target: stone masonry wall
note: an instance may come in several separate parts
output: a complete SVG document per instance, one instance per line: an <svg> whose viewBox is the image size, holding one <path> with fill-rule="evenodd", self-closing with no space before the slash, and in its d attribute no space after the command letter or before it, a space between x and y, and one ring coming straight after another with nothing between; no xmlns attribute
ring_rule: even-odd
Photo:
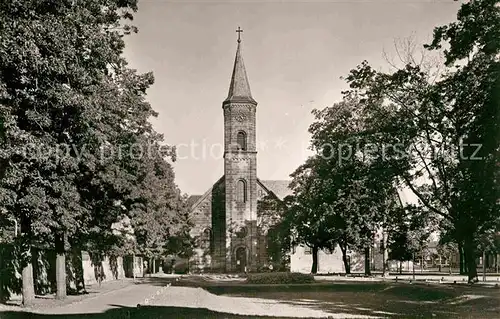
<svg viewBox="0 0 500 319"><path fill-rule="evenodd" d="M93 262L88 252L83 251L79 252L75 250L67 252L66 257L66 278L69 291L74 291L82 289L84 284L86 286L98 283L98 263ZM55 260L56 256L53 250L45 250L33 249L33 277L36 295L43 295L54 293L56 288L55 265ZM13 299L21 294L20 287L22 286L21 277L18 260L14 250L2 249L3 254L0 258L2 261L0 274L2 278L0 287L3 291L3 296L7 296ZM123 257L105 257L102 263L102 281L106 281L117 280L125 278L125 269L126 263ZM136 264L136 276L142 276L141 259Z"/></svg>
<svg viewBox="0 0 500 319"><path fill-rule="evenodd" d="M226 207L225 202L225 184L224 179L212 189L212 217L213 237L211 250L212 256L212 262L211 267L212 271L220 272L225 270L226 252L226 232L227 228L226 223L226 215L225 211Z"/></svg>
<svg viewBox="0 0 500 319"><path fill-rule="evenodd" d="M255 105L238 103L224 105L225 129L225 187L226 225L231 227L226 230L226 271L237 271L238 261L234 261L236 249L242 247L246 249L246 262L249 270L255 270L257 266L257 231L252 221L256 221L257 209L257 172L255 130ZM237 202L237 186L240 179L244 180L246 185L246 202ZM246 137L246 150L237 150L237 132L244 132ZM246 227L245 238L241 238L235 234L240 231L241 227Z"/></svg>
<svg viewBox="0 0 500 319"><path fill-rule="evenodd" d="M194 255L190 263L190 268L195 272L200 272L210 270L210 248L213 231L212 222L212 194L210 194L205 198L203 199L191 214L191 217L194 225L189 234L196 239L197 245ZM206 235L210 233L210 237Z"/></svg>

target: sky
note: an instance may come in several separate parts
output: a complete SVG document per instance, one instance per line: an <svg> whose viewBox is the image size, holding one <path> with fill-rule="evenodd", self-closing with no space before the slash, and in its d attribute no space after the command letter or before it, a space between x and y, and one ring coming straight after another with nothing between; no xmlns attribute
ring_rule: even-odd
<svg viewBox="0 0 500 319"><path fill-rule="evenodd" d="M257 102L257 176L264 180L290 179L289 175L310 156L308 127L314 119L310 111L330 106L341 99L341 91L348 87L341 78L364 60L380 70L389 66L382 52L395 58L394 40L413 37L418 44L429 43L434 27L454 21L460 4L451 0L333 1L197 1L139 0L139 9L133 21L139 32L126 38L125 54L130 66L142 73L153 71L156 83L149 89L147 99L160 115L152 121L156 130L164 135L166 143L178 147L178 159L173 163L177 183L183 193L192 195L205 193L223 174L222 146L223 142L223 123L222 102L227 96L236 49L237 27L242 27L242 52L253 97Z"/></svg>

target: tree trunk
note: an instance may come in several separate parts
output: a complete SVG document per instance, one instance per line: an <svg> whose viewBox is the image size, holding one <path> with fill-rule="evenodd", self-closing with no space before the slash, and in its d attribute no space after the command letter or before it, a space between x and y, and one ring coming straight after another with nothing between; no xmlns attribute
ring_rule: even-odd
<svg viewBox="0 0 500 319"><path fill-rule="evenodd" d="M84 272L83 265L82 250L79 248L77 248L72 251L73 257L72 256L73 265L75 272L75 282L76 288L78 293L81 293L86 294L86 289L85 285Z"/></svg>
<svg viewBox="0 0 500 319"><path fill-rule="evenodd" d="M135 273L136 267L136 260L135 251L133 254L132 261L133 259L132 265L133 279L135 282L136 278L136 271Z"/></svg>
<svg viewBox="0 0 500 319"><path fill-rule="evenodd" d="M23 300L22 302L23 306L28 306L33 304L35 297L34 285L33 270L31 250L31 222L28 218L24 217L21 221L21 228L22 244L21 249L23 258L21 262L22 262L22 294Z"/></svg>
<svg viewBox="0 0 500 319"><path fill-rule="evenodd" d="M312 259L313 259L311 271L312 274L317 274L318 268L318 248L317 246L313 246L312 251Z"/></svg>
<svg viewBox="0 0 500 319"><path fill-rule="evenodd" d="M399 274L402 274L402 261L399 261Z"/></svg>
<svg viewBox="0 0 500 319"><path fill-rule="evenodd" d="M462 275L466 274L465 262L463 245L460 242L458 245L459 261L460 266L459 264L460 271L459 269L459 274Z"/></svg>
<svg viewBox="0 0 500 319"><path fill-rule="evenodd" d="M486 265L487 267L486 260L486 252L487 251L483 250L482 267L483 265L483 280L485 283L486 279Z"/></svg>
<svg viewBox="0 0 500 319"><path fill-rule="evenodd" d="M451 276L452 272L452 256L450 253L449 258L449 273Z"/></svg>
<svg viewBox="0 0 500 319"><path fill-rule="evenodd" d="M65 299L67 294L66 289L66 265L64 235L60 234L55 236L56 260L56 283L57 287L56 292L56 299Z"/></svg>
<svg viewBox="0 0 500 319"><path fill-rule="evenodd" d="M347 257L347 247L348 246L339 244L339 246L342 252L342 257L345 269L346 276L348 274L350 274L350 265L349 261Z"/></svg>
<svg viewBox="0 0 500 319"><path fill-rule="evenodd" d="M495 254L495 260L496 274L498 274L499 270L498 255L499 254Z"/></svg>
<svg viewBox="0 0 500 319"><path fill-rule="evenodd" d="M465 254L464 255L466 263L467 269L468 281L470 282L474 282L477 278L477 272L476 257L474 243L472 238L466 238L464 242L464 250Z"/></svg>
<svg viewBox="0 0 500 319"><path fill-rule="evenodd" d="M147 273L149 277L151 277L153 272L153 259L151 256L148 261L147 259L147 267L144 268L146 268L145 273Z"/></svg>
<svg viewBox="0 0 500 319"><path fill-rule="evenodd" d="M469 253L467 253L467 242L466 244L464 240L463 248L462 246L463 258L463 274L466 275L469 273ZM472 262L475 264L475 261ZM475 253L474 251L474 255L475 257Z"/></svg>
<svg viewBox="0 0 500 319"><path fill-rule="evenodd" d="M388 235L386 231L384 229L383 232L383 277L387 277L389 275L388 258L388 251L387 247L388 241Z"/></svg>
<svg viewBox="0 0 500 319"><path fill-rule="evenodd" d="M7 268L5 266L4 268L3 259L4 249L2 244L0 242L0 304L4 302L5 295L4 292L3 285L4 287L3 280L4 275L3 270Z"/></svg>
<svg viewBox="0 0 500 319"><path fill-rule="evenodd" d="M467 274L468 272L468 265L467 258L468 258L466 253L465 252L465 248L464 250L464 274Z"/></svg>
<svg viewBox="0 0 500 319"><path fill-rule="evenodd" d="M101 259L99 263L99 287L101 287L103 279L104 279L104 272L103 263L103 259Z"/></svg>
<svg viewBox="0 0 500 319"><path fill-rule="evenodd" d="M31 253L32 267L34 283L34 289L35 295L44 295L48 292L54 292L54 288L50 279L45 282L41 280L42 269L39 268L43 267L39 262L41 255L41 250L35 247L31 247Z"/></svg>
<svg viewBox="0 0 500 319"><path fill-rule="evenodd" d="M412 264L412 268L413 280L415 280L415 255L413 252Z"/></svg>
<svg viewBox="0 0 500 319"><path fill-rule="evenodd" d="M371 271L370 266L371 265L370 258L370 247L366 247L365 250L364 254L365 260L365 266L364 264L365 271L365 275L371 275Z"/></svg>
<svg viewBox="0 0 500 319"><path fill-rule="evenodd" d="M23 285L22 289L23 299L23 303L22 301L23 306L28 306L33 304L35 297L34 287L33 272L32 262L31 261L27 261L22 271L22 279Z"/></svg>

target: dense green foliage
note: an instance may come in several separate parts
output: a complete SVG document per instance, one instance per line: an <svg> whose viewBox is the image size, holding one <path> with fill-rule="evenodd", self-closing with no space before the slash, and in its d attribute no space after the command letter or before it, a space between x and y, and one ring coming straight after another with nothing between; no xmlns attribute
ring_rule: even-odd
<svg viewBox="0 0 500 319"><path fill-rule="evenodd" d="M351 71L345 79L351 88L343 93L343 100L321 111L314 111L316 118L310 129L312 135L311 148L317 153L292 174L294 195L289 211L297 242L315 248L325 248L335 244L360 250L373 240L372 233L379 227L393 236L384 235L383 247L391 246L393 258L408 260L437 226L443 241L455 241L464 257L470 281L476 278L476 250L481 249L494 250L500 223L500 194L498 165L500 158L500 7L495 0L480 0L463 3L457 15L457 22L435 28L432 44L424 46L429 50L443 52L445 61L436 65L417 62L411 52L402 58L403 65L390 72L379 71L365 61ZM416 207L394 199L395 189L405 189L415 194L419 202Z"/></svg>
<svg viewBox="0 0 500 319"><path fill-rule="evenodd" d="M30 302L29 290L32 283L31 256L32 248L55 248L58 254L58 295L64 298L64 255L69 248L89 250L98 259L109 252L140 253L149 257L162 254L169 237L175 235L180 228L176 224L184 208L184 200L174 182L174 173L168 159L175 160L174 149L163 143L163 137L154 130L149 120L156 113L145 99L146 91L154 82L152 73L140 74L129 68L123 56L124 36L137 29L127 24L137 7L137 0L86 0L38 1L7 1L0 4L0 113L2 125L0 153L0 230L11 227L11 220L17 220L21 227L21 236L15 240L22 247L23 289L25 304ZM111 226L123 221L126 216L130 220L134 233L125 236Z"/></svg>
<svg viewBox="0 0 500 319"><path fill-rule="evenodd" d="M312 248L313 259L312 272L315 273L317 269L317 249L333 250L338 245L342 253L346 272L349 273L348 251L353 249L364 250L369 249L375 239L375 233L380 227L388 228L393 226L401 213L398 195L395 190L395 173L393 169L384 165L385 158L376 152L368 153L361 151L371 145L376 145L378 136L371 134L367 123L362 122L366 119L360 100L355 98L346 98L345 100L321 111L314 111L317 120L309 127L312 134L312 149L316 151L316 155L310 158L292 174L293 180L291 185L295 195L289 200L289 211L287 216L294 231L296 243L304 244Z"/></svg>
<svg viewBox="0 0 500 319"><path fill-rule="evenodd" d="M289 252L291 248L291 237L289 220L286 216L288 211L287 208L288 199L280 200L273 195L269 194L258 200L257 205L258 206L257 210L259 213L258 228L261 234L259 235L267 237L267 252L269 259L268 264L261 266L258 271L265 271L263 272L274 271L283 271L290 268L290 263ZM272 265L272 269L268 268Z"/></svg>

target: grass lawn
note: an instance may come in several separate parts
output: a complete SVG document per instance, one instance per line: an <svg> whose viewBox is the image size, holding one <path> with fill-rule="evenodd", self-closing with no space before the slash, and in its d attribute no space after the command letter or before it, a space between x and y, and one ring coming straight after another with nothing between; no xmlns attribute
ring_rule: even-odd
<svg viewBox="0 0 500 319"><path fill-rule="evenodd" d="M477 286L433 284L419 283L415 284L388 282L336 282L305 284L271 285L247 284L243 282L220 282L193 277L180 280L176 285L201 287L214 294L243 297L271 299L284 303L302 306L334 313L344 313L377 316L389 318L500 318L500 289Z"/></svg>

